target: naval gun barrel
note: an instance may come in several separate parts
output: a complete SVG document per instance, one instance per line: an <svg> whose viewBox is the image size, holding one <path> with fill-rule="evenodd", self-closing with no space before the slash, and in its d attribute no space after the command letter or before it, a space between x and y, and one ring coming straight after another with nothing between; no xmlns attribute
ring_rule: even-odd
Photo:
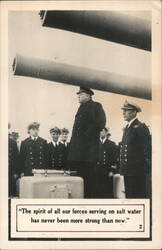
<svg viewBox="0 0 162 250"><path fill-rule="evenodd" d="M143 79L130 77L113 73L82 67L46 60L27 57L21 55L17 55L14 60L13 65L13 71L14 75L19 76L32 77L65 84L90 88L103 91L130 96L139 98L151 100L151 83L148 81Z"/></svg>
<svg viewBox="0 0 162 250"><path fill-rule="evenodd" d="M40 17L42 24L42 26L61 29L90 36L125 45L149 51L151 51L151 21L147 19L141 18L131 15L126 14L125 12L117 11L79 11L81 10L75 11L71 11L65 10L67 11L40 11Z"/></svg>

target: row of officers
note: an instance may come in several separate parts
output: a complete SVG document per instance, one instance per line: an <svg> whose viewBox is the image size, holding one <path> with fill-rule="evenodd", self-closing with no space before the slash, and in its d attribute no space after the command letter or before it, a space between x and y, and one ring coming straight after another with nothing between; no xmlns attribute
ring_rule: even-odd
<svg viewBox="0 0 162 250"><path fill-rule="evenodd" d="M151 171L151 136L148 127L137 119L137 114L142 111L141 107L134 103L126 101L121 108L122 109L123 117L127 124L123 131L123 135L118 146L109 139L109 133L105 126L106 124L106 116L102 105L98 102L93 101L92 97L95 93L90 89L81 87L77 93L80 105L76 114L72 131L72 134L69 145L67 142L68 131L65 129L61 130L55 126L50 131L52 142L48 144L45 139L39 137L39 123L33 123L28 126L29 137L22 142L20 148L20 153L17 153L18 157L15 157L16 145L13 146L14 142L9 139L9 153L10 162L9 166L10 170L10 195L12 195L12 176L28 176L32 175L32 169L64 169L77 171L78 175L84 179L84 186L85 198L113 198L112 177L113 173L117 171L124 177L124 181L126 198L146 198L147 177ZM14 164L16 158L18 159L18 163ZM61 134L61 142L58 141Z"/></svg>
<svg viewBox="0 0 162 250"><path fill-rule="evenodd" d="M65 128L61 129L55 127L50 129L51 141L49 144L46 140L39 136L39 129L40 123L34 122L28 126L28 131L29 137L21 142L20 151L18 149L16 141L9 135L9 173L10 177L9 194L11 196L15 196L17 192L16 187L16 181L19 177L28 176L32 176L32 169L42 169L65 170L75 170L70 167L68 160L69 143L68 140L69 130ZM96 166L96 175L92 177L95 184L95 198L113 198L113 174L117 172L118 147L114 142L109 139L110 135L108 128L105 127L100 133L100 139L98 155L98 160Z"/></svg>

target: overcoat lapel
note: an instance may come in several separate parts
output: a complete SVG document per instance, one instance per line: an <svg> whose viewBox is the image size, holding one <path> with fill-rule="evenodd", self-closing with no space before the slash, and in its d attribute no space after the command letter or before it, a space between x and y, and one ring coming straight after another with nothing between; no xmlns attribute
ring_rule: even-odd
<svg viewBox="0 0 162 250"><path fill-rule="evenodd" d="M135 119L132 123L127 129L127 126L124 130L123 136L122 140L126 138L132 130L133 126L137 124L138 124L139 120L138 122L138 119Z"/></svg>

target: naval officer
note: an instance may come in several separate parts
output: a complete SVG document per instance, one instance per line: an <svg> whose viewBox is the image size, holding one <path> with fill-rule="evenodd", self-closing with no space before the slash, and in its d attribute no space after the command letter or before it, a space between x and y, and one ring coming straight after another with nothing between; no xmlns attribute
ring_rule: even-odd
<svg viewBox="0 0 162 250"><path fill-rule="evenodd" d="M73 126L72 135L69 146L68 159L70 168L77 171L78 173L84 180L85 198L94 198L95 196L94 192L95 188L95 166L98 158L99 140L100 136L100 132L105 126L106 120L105 113L101 104L92 100L94 93L91 89L81 87L77 93L80 105L75 117L74 125Z"/></svg>
<svg viewBox="0 0 162 250"><path fill-rule="evenodd" d="M31 176L32 174L32 170L35 169L46 169L47 167L47 144L46 140L40 137L39 136L39 128L40 124L36 122L34 122L28 126L28 131L29 137L22 141L20 148L20 170L21 176L25 175L26 176Z"/></svg>
<svg viewBox="0 0 162 250"><path fill-rule="evenodd" d="M69 130L67 128L63 128L62 130L61 128L61 138L60 142L62 146L62 150L63 158L62 156L63 165L64 169L66 169L67 171L68 167L67 162L68 154L69 146L69 142L66 140L68 140Z"/></svg>
<svg viewBox="0 0 162 250"><path fill-rule="evenodd" d="M113 198L113 173L115 172L116 168L118 153L117 145L112 141L109 138L110 134L108 128L105 127L100 133L100 138L99 153L99 157L96 168L96 179L97 197L95 198Z"/></svg>
<svg viewBox="0 0 162 250"><path fill-rule="evenodd" d="M148 127L137 119L137 113L142 111L140 107L136 104L129 102L125 101L125 102L122 108L124 120L128 122L124 130L122 140L120 146L120 174L124 176L124 182L125 186L126 198L146 198L146 185L147 175L149 172L151 164L151 145L150 141L151 141L150 133Z"/></svg>
<svg viewBox="0 0 162 250"><path fill-rule="evenodd" d="M62 130L61 128L61 138L60 142L66 146L64 147L68 147L68 144L70 143L67 142L69 133L69 130L67 128L63 128Z"/></svg>
<svg viewBox="0 0 162 250"><path fill-rule="evenodd" d="M63 144L59 142L59 138L61 134L61 130L57 127L55 125L55 127L50 129L50 133L52 140L47 146L48 156L48 163L49 169L58 170L63 170L65 168L64 163L64 146Z"/></svg>

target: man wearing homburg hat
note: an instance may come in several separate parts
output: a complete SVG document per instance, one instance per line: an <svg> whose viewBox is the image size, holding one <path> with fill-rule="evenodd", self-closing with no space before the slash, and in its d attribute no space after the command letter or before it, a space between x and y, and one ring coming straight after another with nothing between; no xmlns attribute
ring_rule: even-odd
<svg viewBox="0 0 162 250"><path fill-rule="evenodd" d="M77 92L78 97L80 106L75 117L73 128L72 135L69 147L68 159L69 163L69 167L73 170L77 170L78 174L84 179L84 188L85 198L94 198L95 196L94 189L95 191L95 166L98 159L99 141L100 135L100 131L104 128L106 121L105 113L103 109L101 104L92 100L92 96L95 93L91 89L87 88L80 88L79 92Z"/></svg>
<svg viewBox="0 0 162 250"><path fill-rule="evenodd" d="M20 148L20 171L21 175L30 176L32 175L32 170L35 169L46 169L47 167L47 144L46 140L38 136L39 132L39 128L40 124L36 122L31 123L33 124L29 124L28 129L28 133L30 136L23 141L22 142Z"/></svg>
<svg viewBox="0 0 162 250"><path fill-rule="evenodd" d="M147 174L149 173L151 164L151 138L150 133L148 128L145 124L140 122L137 118L137 113L142 111L140 107L136 104L129 102L125 101L125 102L122 108L124 120L128 122L124 130L122 140L120 147L120 174L124 176L124 182L125 186L126 198L146 198L146 186Z"/></svg>

